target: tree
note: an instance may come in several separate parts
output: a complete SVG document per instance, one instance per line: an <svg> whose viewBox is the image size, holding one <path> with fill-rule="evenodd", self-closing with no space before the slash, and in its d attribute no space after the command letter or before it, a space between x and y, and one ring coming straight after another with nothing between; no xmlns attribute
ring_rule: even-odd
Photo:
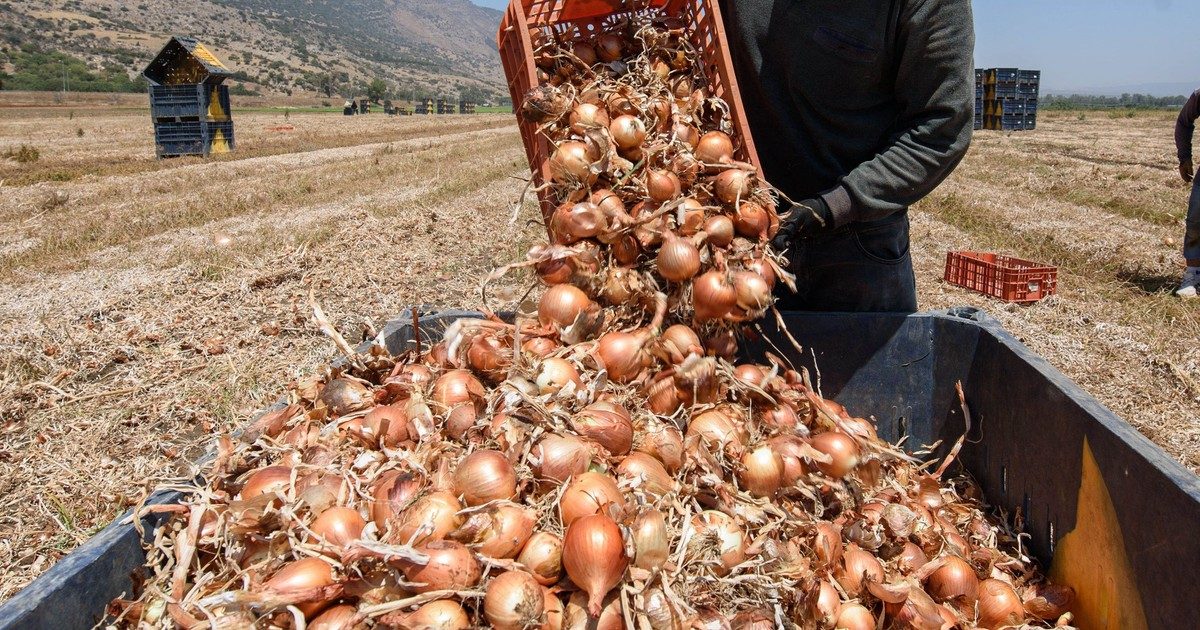
<svg viewBox="0 0 1200 630"><path fill-rule="evenodd" d="M380 101L387 95L387 85L381 78L374 78L369 84L366 90L367 98L372 101Z"/></svg>
<svg viewBox="0 0 1200 630"><path fill-rule="evenodd" d="M336 89L337 81L335 77L332 73L323 73L318 79L318 88L327 98L331 98L333 93Z"/></svg>

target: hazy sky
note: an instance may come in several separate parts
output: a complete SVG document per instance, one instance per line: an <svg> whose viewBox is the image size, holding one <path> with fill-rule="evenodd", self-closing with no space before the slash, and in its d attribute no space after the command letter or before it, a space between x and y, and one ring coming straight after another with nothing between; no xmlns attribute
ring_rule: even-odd
<svg viewBox="0 0 1200 630"><path fill-rule="evenodd" d="M976 60L979 67L1017 67L1042 69L1044 87L1057 90L1085 87L1095 88L1156 83L1194 83L1200 88L1200 0L974 0L977 40ZM507 0L472 0L478 4L500 8L507 6Z"/></svg>

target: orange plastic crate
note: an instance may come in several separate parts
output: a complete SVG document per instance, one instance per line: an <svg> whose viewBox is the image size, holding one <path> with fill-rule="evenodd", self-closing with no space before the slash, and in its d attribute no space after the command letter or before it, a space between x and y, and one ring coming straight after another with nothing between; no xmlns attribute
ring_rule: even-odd
<svg viewBox="0 0 1200 630"><path fill-rule="evenodd" d="M721 13L715 0L511 0L496 38L515 110L519 108L525 96L538 83L529 28L551 29L564 41L593 36L603 32L632 15L649 15L675 18L686 24L693 46L700 52L712 95L723 98L729 105L737 143L736 158L760 167L745 115L728 51ZM539 187L549 179L548 162L551 152L549 140L537 133L537 125L521 120L518 115L518 123L535 183ZM540 196L544 216L548 218L555 208L545 189Z"/></svg>
<svg viewBox="0 0 1200 630"><path fill-rule="evenodd" d="M963 251L948 253L945 272L945 280L950 283L1010 302L1021 303L1035 302L1056 293L1058 268L1014 257L990 253Z"/></svg>

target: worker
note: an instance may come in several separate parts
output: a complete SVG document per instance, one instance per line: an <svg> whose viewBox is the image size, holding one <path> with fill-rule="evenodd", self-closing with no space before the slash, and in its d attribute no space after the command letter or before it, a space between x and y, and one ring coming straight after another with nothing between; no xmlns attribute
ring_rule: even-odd
<svg viewBox="0 0 1200 630"><path fill-rule="evenodd" d="M1195 298L1200 290L1200 187L1193 184L1195 174L1193 165L1192 144L1196 120L1200 117L1200 90L1196 90L1186 102L1177 120L1175 136L1180 175L1186 184L1192 184L1189 206L1185 222L1185 231L1183 253L1186 263L1186 268L1181 285L1175 294L1184 298Z"/></svg>
<svg viewBox="0 0 1200 630"><path fill-rule="evenodd" d="M723 0L722 6L736 78L765 177L787 197L779 208L784 218L774 246L785 252L797 277L797 294L781 292L779 306L785 310L911 312L917 309L916 284L909 249L908 208L938 186L961 161L970 143L974 118L974 30L970 0Z"/></svg>

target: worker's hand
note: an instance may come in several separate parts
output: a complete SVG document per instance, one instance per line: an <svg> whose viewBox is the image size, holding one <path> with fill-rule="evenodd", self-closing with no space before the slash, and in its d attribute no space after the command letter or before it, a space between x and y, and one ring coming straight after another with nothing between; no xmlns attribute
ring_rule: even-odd
<svg viewBox="0 0 1200 630"><path fill-rule="evenodd" d="M1180 163L1179 172L1185 183L1192 183L1194 176L1194 167L1191 161L1189 161Z"/></svg>
<svg viewBox="0 0 1200 630"><path fill-rule="evenodd" d="M792 206L790 210L781 216L780 228L771 245L778 251L791 250L796 239L821 233L830 230L834 227L832 213L828 205L823 199L818 197L800 202Z"/></svg>

